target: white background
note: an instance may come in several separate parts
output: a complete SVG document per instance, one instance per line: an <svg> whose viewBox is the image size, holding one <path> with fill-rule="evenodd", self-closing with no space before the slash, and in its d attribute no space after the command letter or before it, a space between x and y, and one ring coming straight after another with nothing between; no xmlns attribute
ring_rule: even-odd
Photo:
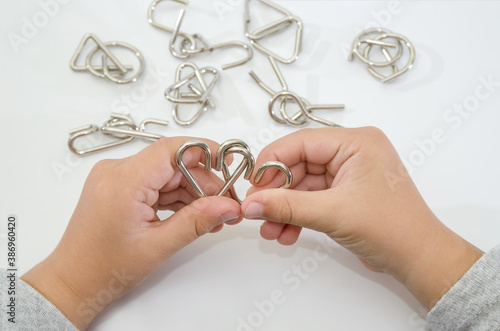
<svg viewBox="0 0 500 331"><path fill-rule="evenodd" d="M280 66L291 90L315 103L346 103L345 111L324 112L319 115L349 127L372 125L384 130L411 168L412 176L427 202L444 223L483 250L491 249L499 240L500 160L498 156L500 89L497 85L489 97L483 98L459 124L444 118L453 106L477 100L475 93L483 78L500 81L499 45L498 40L500 3L492 1L401 2L393 5L383 2L339 1L278 1L285 7L301 18L305 24L303 50L297 63ZM19 216L19 260L21 274L46 257L58 242L77 202L84 181L92 166L100 159L126 157L148 145L140 140L112 150L83 157L72 156L67 146L68 130L86 124L100 124L114 109L127 110L137 122L149 117L171 120L171 105L163 97L163 90L172 83L175 69L179 63L168 51L169 34L149 25L146 18L148 1L74 1L60 5L33 35L14 48L9 39L14 33L22 37L23 20L32 21L43 9L37 1L7 1L1 11L0 46L0 108L3 124L0 131L0 214L3 220L11 213ZM354 256L335 245L327 261L319 262L295 290L281 278L295 266L309 262L325 236L305 230L296 246L286 247L259 239L259 222L245 221L238 226L228 227L218 234L206 236L180 252L149 278L96 320L91 330L237 330L239 318L246 321L252 317L257 330L423 330L425 312L403 287L388 277L366 271ZM277 89L278 83L265 57L256 51L252 62L244 66L224 71L213 95L217 108L206 113L196 125L185 129L173 123L159 132L167 136L184 135L206 137L221 142L231 137L248 141L256 155L265 144L297 129L274 125L266 110L268 96L247 75L252 69L269 85ZM347 62L345 50L357 33L369 25L382 26L407 36L415 45L417 57L413 70L391 83L383 85L371 76L359 61ZM147 71L137 83L121 86L69 69L69 61L82 36L93 31L103 41L125 41L139 48L146 57ZM231 40L246 41L242 29L243 1L205 1L191 0L182 28L189 33L200 32L213 43ZM237 58L242 52L229 50L192 58L199 65L219 66ZM260 320L255 303L268 299L273 290L282 291L286 301ZM419 151L418 143L430 138L435 129L442 129L448 138L427 154ZM172 26L179 6L168 2L157 17ZM142 99L127 108L119 101L122 95ZM284 38L274 43L287 52L294 40ZM145 81L154 82L153 77L161 81L141 95ZM258 6L257 14L267 19L275 17ZM241 181L237 188L243 195L249 184ZM5 230L2 226L2 250L5 242Z"/></svg>

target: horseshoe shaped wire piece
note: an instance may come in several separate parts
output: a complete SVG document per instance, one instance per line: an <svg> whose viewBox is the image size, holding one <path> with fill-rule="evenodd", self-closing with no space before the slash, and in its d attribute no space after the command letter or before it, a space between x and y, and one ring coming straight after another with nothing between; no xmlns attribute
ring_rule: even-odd
<svg viewBox="0 0 500 331"><path fill-rule="evenodd" d="M224 160L222 170L225 182L223 187L217 195L221 196L225 195L231 188L231 194L233 194L234 199L241 202L236 193L233 186L237 179L245 172L244 178L249 180L254 168L255 161L252 154L248 149L241 146L236 145L230 147L226 150L223 158ZM243 159L236 169L233 174L231 174L225 160L229 155L235 153L242 155Z"/></svg>
<svg viewBox="0 0 500 331"><path fill-rule="evenodd" d="M265 54L274 58L280 62L286 64L290 64L294 62L298 59L302 46L303 23L301 19L293 15L287 10L267 0L257 0L260 2L284 14L283 17L262 27L261 27L250 33L248 26L251 21L250 14L250 6L249 4L250 0L246 0L245 2L244 25L245 35L250 39L251 43L256 49ZM294 48L292 56L288 58L284 58L280 56L261 45L258 41L268 36L276 34L295 22L297 25L297 31L296 31Z"/></svg>
<svg viewBox="0 0 500 331"><path fill-rule="evenodd" d="M205 197L207 196L203 190L196 181L192 175L186 167L182 160L185 151L190 148L196 147L201 148L204 153L205 157L205 171L211 171L212 159L211 153L210 149L208 145L202 141L196 140L192 140L187 142L180 146L176 154L176 162L178 167L183 175L199 197Z"/></svg>
<svg viewBox="0 0 500 331"><path fill-rule="evenodd" d="M217 152L215 170L222 171L225 183L217 195L222 196L229 192L235 200L241 202L234 189L234 184L239 177L244 173L244 178L250 181L255 165L255 161L247 144L240 140L236 139L230 139L221 144ZM201 148L205 156L205 171L210 171L212 167L212 155L209 147L205 142L198 140L191 140L181 145L177 151L176 156L176 163L183 175L196 193L201 198L207 196L186 167L182 160L184 154L187 149L195 147ZM277 168L285 174L285 182L280 188L287 188L292 184L293 178L292 174L289 168L282 163L277 161L269 161L260 166L256 174L253 181L259 183L265 171L270 168ZM236 153L242 155L243 159L233 174L230 173L228 165L225 161L228 156Z"/></svg>
<svg viewBox="0 0 500 331"><path fill-rule="evenodd" d="M216 157L216 170L221 171L222 171L225 160L225 157L228 149L232 147L241 147L247 149L249 152L250 150L249 146L246 143L241 140L237 139L230 139L220 144Z"/></svg>
<svg viewBox="0 0 500 331"><path fill-rule="evenodd" d="M216 157L216 170L223 172L224 180L227 182L231 175L229 172L228 166L225 161L227 155L232 153L230 152L238 153L244 156L243 162L248 163L247 170L245 174L244 178L248 180L255 165L255 160L251 154L249 146L241 140L237 139L230 139L221 144L218 150ZM229 191L234 199L241 203L243 202L238 196L233 186L231 186ZM237 147L246 150L251 155L246 155L246 153L233 149ZM238 172L238 168L235 172ZM238 177L241 175L239 173Z"/></svg>
<svg viewBox="0 0 500 331"><path fill-rule="evenodd" d="M280 170L285 176L285 182L280 188L286 189L290 187L293 181L293 177L292 173L288 167L282 163L278 161L269 161L262 164L257 171L257 172L253 180L256 185L260 183L265 172L266 171L270 168L276 168Z"/></svg>
<svg viewBox="0 0 500 331"><path fill-rule="evenodd" d="M190 39L184 38L181 44L182 48L180 54L175 48L178 36L181 35L179 31L186 11L182 8L179 13L177 21L173 30L169 46L171 52L176 58L185 59L193 55L200 54L206 52L213 52L214 50L232 47L239 47L245 49L247 52L247 57L241 60L227 64L221 66L223 70L224 70L236 67L244 64L250 61L253 57L253 51L250 46L242 42L237 41L233 41L221 43L210 46L208 44L202 36L198 34L191 35L193 40L198 40L202 47L198 48L196 46L196 42L194 42ZM191 43L191 49L186 49L184 48L187 43Z"/></svg>
<svg viewBox="0 0 500 331"><path fill-rule="evenodd" d="M103 43L94 34L88 33L82 39L70 61L70 68L75 71L87 71L99 78L105 78L115 83L124 84L136 81L143 72L144 70L144 58L141 52L136 48L128 43L115 41ZM122 65L118 59L112 54L108 48L109 46L113 46L125 48L133 52L139 60L140 64L139 68L135 74L129 78L125 79L120 78L127 74L129 71L134 69L134 67L129 65ZM80 55L84 47L89 39L91 39L97 44L87 55L85 59L85 66L78 66L76 62ZM101 66L92 65L91 61L94 56L100 49L103 53ZM108 67L108 58L114 65ZM110 72L119 72L113 76Z"/></svg>

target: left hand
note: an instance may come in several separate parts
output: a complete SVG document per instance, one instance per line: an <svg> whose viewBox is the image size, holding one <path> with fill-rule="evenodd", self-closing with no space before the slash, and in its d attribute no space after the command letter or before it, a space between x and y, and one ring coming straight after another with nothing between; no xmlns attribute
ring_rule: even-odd
<svg viewBox="0 0 500 331"><path fill-rule="evenodd" d="M55 305L78 329L85 329L100 312L139 283L179 250L204 234L220 230L225 222L234 224L241 221L240 205L230 198L213 196L201 199L197 197L176 166L175 155L179 146L191 138L178 137L162 139L135 155L121 160L102 160L95 165L87 178L80 199L63 237L54 252L46 259L27 273L22 278ZM200 149L192 148L184 154L183 160L208 195L216 194L223 183L214 173L205 171L199 162L204 162L204 156ZM162 222L156 213L159 208L177 212ZM214 165L218 143L204 139L212 151Z"/></svg>

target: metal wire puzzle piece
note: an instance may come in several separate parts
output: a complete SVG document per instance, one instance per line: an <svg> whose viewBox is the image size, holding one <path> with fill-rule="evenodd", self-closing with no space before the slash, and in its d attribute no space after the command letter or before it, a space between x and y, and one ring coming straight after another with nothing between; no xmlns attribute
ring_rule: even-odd
<svg viewBox="0 0 500 331"><path fill-rule="evenodd" d="M162 138L162 135L146 132L145 131L146 125L152 123L166 126L168 125L168 121L150 118L142 121L139 127L137 127L130 116L120 114L112 113L111 118L100 128L95 125L87 125L69 131L70 137L68 141L68 146L73 153L80 155L84 155L103 150L125 144L131 142L137 138L139 138L154 142ZM99 132L99 131L106 135L119 139L115 141L96 146L92 146L85 149L77 149L74 145L75 140L81 137Z"/></svg>
<svg viewBox="0 0 500 331"><path fill-rule="evenodd" d="M70 68L75 71L87 71L99 78L105 78L115 83L124 84L136 81L143 72L144 70L144 59L141 52L133 46L127 43L114 41L103 43L93 34L89 33L84 36L77 48L70 61ZM120 61L115 57L109 49L110 45L112 47L120 47L125 48L133 52L138 59L140 64L139 68L133 75L128 78L122 78L133 69L133 66L127 65L122 65ZM79 66L76 63L89 39L91 39L97 44L87 55L85 59L85 66ZM102 59L102 64L99 66L91 64L93 56L100 50L103 52ZM108 58L114 64L108 67Z"/></svg>
<svg viewBox="0 0 500 331"><path fill-rule="evenodd" d="M250 0L245 0L244 19L244 29L246 37L253 40L258 40L275 33L281 31L281 29L285 28L290 24L281 25L276 23L276 21L269 24L260 28L261 32L257 30L250 34L249 27L251 22L250 13ZM281 13L286 17L293 16L291 12L273 2L266 0L258 0L262 3L272 8Z"/></svg>
<svg viewBox="0 0 500 331"><path fill-rule="evenodd" d="M251 47L243 42L235 41L224 42L213 45L209 45L200 34L190 34L181 32L180 29L185 13L185 9L181 9L176 22L173 28L167 27L156 22L153 17L157 5L164 0L154 0L151 4L148 10L148 22L156 27L172 34L169 45L170 52L174 56L181 59L187 59L194 55L213 51L218 49L239 47L247 51L247 57L241 60L227 64L222 65L222 69L224 70L245 64L253 58L253 51ZM178 50L176 48L177 41L180 36L182 40L180 43L182 49ZM172 0L179 3L187 5L189 1L183 0Z"/></svg>
<svg viewBox="0 0 500 331"><path fill-rule="evenodd" d="M233 189L231 193L234 199L241 202L233 188L233 186L237 179L245 172L244 178L248 180L252 173L254 166L255 162L251 152L247 149L241 146L230 146L222 156L223 162L222 170L225 182L225 183L218 195L221 196L227 193L231 189ZM233 174L231 174L225 160L229 155L235 153L242 155L243 159L236 169ZM219 151L217 154L219 155Z"/></svg>
<svg viewBox="0 0 500 331"><path fill-rule="evenodd" d="M378 28L373 28L361 32L354 40L348 60L352 61L355 55L364 63L366 64L369 72L383 83L390 81L406 72L412 68L415 58L415 51L413 45L406 37L392 32L386 29ZM373 46L378 46L386 61L382 62L372 61L369 56ZM400 70L396 64L403 57L403 45L407 48L409 53L407 63ZM378 72L375 68L380 68L382 67L391 67L393 73L388 75L384 75ZM387 48L397 48L397 54L391 55ZM396 43L387 42L383 40L389 38L394 39ZM361 46L365 46L363 50L360 49ZM371 37L365 37L371 35Z"/></svg>
<svg viewBox="0 0 500 331"><path fill-rule="evenodd" d="M109 123L101 128L101 131L106 134L109 134L115 137L119 135L123 135L125 137L132 137L141 138L149 141L154 142L164 137L158 134L145 132L145 125L151 123L168 126L169 122L162 120L150 118L151 119L146 119L141 123L139 127L136 127L135 124L133 126L127 125L130 127L127 129L123 129L118 127L117 123Z"/></svg>
<svg viewBox="0 0 500 331"><path fill-rule="evenodd" d="M158 4L167 0L154 0L150 5L148 9L148 22L153 26L160 29L170 33L173 33L174 29L160 24L154 20L154 11L155 11ZM196 47L196 42L191 35L179 32L178 34L180 35L184 38L189 40L193 49ZM188 1L186 0L170 0L181 4L188 5Z"/></svg>
<svg viewBox="0 0 500 331"><path fill-rule="evenodd" d="M297 60L302 47L302 43L303 23L301 19L293 15L287 10L268 0L257 0L260 2L284 14L284 16L277 20L257 29L252 32L249 31L249 25L251 21L249 0L245 0L244 26L245 34L250 40L252 45L261 52L268 55L285 64L290 64ZM259 40L277 33L292 25L294 22L297 26L293 53L289 58L285 58L273 52L259 43Z"/></svg>
<svg viewBox="0 0 500 331"><path fill-rule="evenodd" d="M278 99L286 97L286 100L293 99L298 105L302 114L309 119L328 126L337 127L341 127L340 125L333 123L313 115L312 112L313 110L322 109L343 109L345 105L309 105L308 101L300 97L296 94L292 92L288 91L282 91L273 96L269 102L269 111L272 117L276 120L276 116L273 110L274 104ZM285 107L280 107L280 113L287 123L298 126L299 126L304 124L308 122L294 120L293 117L288 116Z"/></svg>
<svg viewBox="0 0 500 331"><path fill-rule="evenodd" d="M257 171L255 176L253 180L256 184L260 183L265 172L266 171L271 168L276 168L283 172L285 176L285 182L280 188L286 189L290 187L293 181L293 177L292 173L288 167L282 163L278 161L267 161L261 165Z"/></svg>
<svg viewBox="0 0 500 331"><path fill-rule="evenodd" d="M245 174L244 178L248 180L249 179L254 168L255 162L249 147L246 143L241 140L237 139L230 139L221 144L218 150L216 158L216 170L223 172L224 180L227 181L231 178L228 165L226 164L225 160L228 155L232 153L237 153L243 155L244 158L243 161L245 165L240 164L239 168L240 167L244 167L246 165L247 170ZM233 186L231 186L230 191L232 197L241 203L242 201L238 196ZM238 167L234 173L238 173L240 170ZM238 176L242 175L240 173Z"/></svg>
<svg viewBox="0 0 500 331"><path fill-rule="evenodd" d="M70 137L68 141L68 146L72 152L78 155L84 155L103 150L125 144L130 142L136 138L134 137L122 138L118 138L117 141L104 144L97 146L90 147L86 149L77 149L74 145L75 140L81 137L89 135L95 133L99 131L98 127L94 125L86 125L69 131Z"/></svg>
<svg viewBox="0 0 500 331"><path fill-rule="evenodd" d="M306 125L309 120L312 120L328 126L340 127L340 125L333 123L313 115L313 110L324 109L344 109L345 105L341 104L319 105L311 105L307 100L288 90L288 86L274 58L269 56L269 60L278 79L282 87L282 91L276 92L261 81L259 77L252 71L249 74L259 86L269 94L271 95L271 99L269 100L268 109L271 117L280 124L288 124L296 126ZM292 116L289 116L286 111L286 107L288 102L296 102L300 110ZM279 99L281 100L280 111L281 117L276 114L274 110L274 104Z"/></svg>
<svg viewBox="0 0 500 331"><path fill-rule="evenodd" d="M386 76L379 73L371 66L368 67L369 72L375 77L381 80L382 83L388 82L397 77L403 74L412 68L415 58L415 51L413 46L410 41L403 36L391 33L380 34L380 35L376 37L376 40L387 38L393 38L398 39L404 42L410 53L408 62L403 68L399 69L396 65L392 65L393 74ZM371 43L365 48L364 55L366 57L368 57L371 49ZM383 53L386 58L390 63L392 61L390 54L382 48Z"/></svg>
<svg viewBox="0 0 500 331"><path fill-rule="evenodd" d="M217 195L222 196L229 192L236 201L242 202L238 197L234 189L234 184L243 173L246 180L250 180L255 166L255 160L247 144L240 140L236 139L232 139L226 141L220 145L216 155L216 161L215 170L222 171L225 183ZM184 154L187 149L196 147L201 148L205 155L205 171L210 171L212 167L212 155L208 145L202 141L198 140L191 140L180 146L176 154L176 162L181 172L199 197L205 197L207 196L201 187L196 181L185 165L182 160ZM288 168L283 163L275 161L271 161L263 164L259 169L254 178L254 182L259 183L264 172L268 169L274 167L282 171L285 175L285 182L282 188L288 188L291 184L293 179L292 174ZM225 159L230 155L235 153L243 156L243 159L234 172L231 174Z"/></svg>
<svg viewBox="0 0 500 331"><path fill-rule="evenodd" d="M239 47L245 49L247 52L247 57L241 60L228 64L222 65L222 69L224 70L245 64L253 58L253 51L250 46L242 42L237 41L233 41L221 43L210 46L208 44L201 35L195 34L191 36L194 40L198 40L202 47L198 48L192 44L190 39L185 39L180 43L183 48L188 42L191 43L191 49L182 48L179 53L175 48L175 46L179 32L185 12L182 8L179 13L178 17L169 46L172 54L176 57L183 59L187 58L193 55L200 54L206 52L212 52L217 49L233 47Z"/></svg>
<svg viewBox="0 0 500 331"><path fill-rule="evenodd" d="M196 122L201 115L203 113L210 107L215 109L215 104L210 96L220 75L216 69L210 67L199 69L194 63L184 62L179 65L176 71L176 82L167 88L164 93L167 100L175 104L174 105L172 112L173 117L177 124L184 126L190 125ZM179 116L179 104L200 104L200 107L193 117L188 120L181 120ZM187 66L193 69L192 73L182 78L182 72ZM211 73L213 77L209 85L206 84L204 77L205 73ZM184 86L186 86L194 93L181 93L180 89ZM194 85L189 83L196 78L201 88L199 89Z"/></svg>
<svg viewBox="0 0 500 331"><path fill-rule="evenodd" d="M212 167L211 162L212 158L210 149L208 145L202 141L196 140L191 140L181 145L176 154L176 163L181 172L199 197L205 197L207 196L186 167L182 159L184 153L187 149L195 147L201 148L204 153L205 157L205 171L210 171Z"/></svg>

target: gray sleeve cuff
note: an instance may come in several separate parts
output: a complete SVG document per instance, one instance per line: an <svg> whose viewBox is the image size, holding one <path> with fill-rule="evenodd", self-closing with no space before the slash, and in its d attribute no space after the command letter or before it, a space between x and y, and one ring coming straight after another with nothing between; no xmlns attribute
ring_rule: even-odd
<svg viewBox="0 0 500 331"><path fill-rule="evenodd" d="M78 329L50 302L37 291L29 285L20 279L17 279L16 291L16 308L15 323L9 322L7 302L2 299L0 311L1 313L0 330L69 330L74 331ZM0 273L2 280L0 283L0 290L2 294L2 298L8 298L7 292L9 287L10 281L8 278L9 274L6 270L0 268Z"/></svg>
<svg viewBox="0 0 500 331"><path fill-rule="evenodd" d="M500 246L497 246L478 260L471 268L441 299L428 314L427 321L429 330L500 330Z"/></svg>

